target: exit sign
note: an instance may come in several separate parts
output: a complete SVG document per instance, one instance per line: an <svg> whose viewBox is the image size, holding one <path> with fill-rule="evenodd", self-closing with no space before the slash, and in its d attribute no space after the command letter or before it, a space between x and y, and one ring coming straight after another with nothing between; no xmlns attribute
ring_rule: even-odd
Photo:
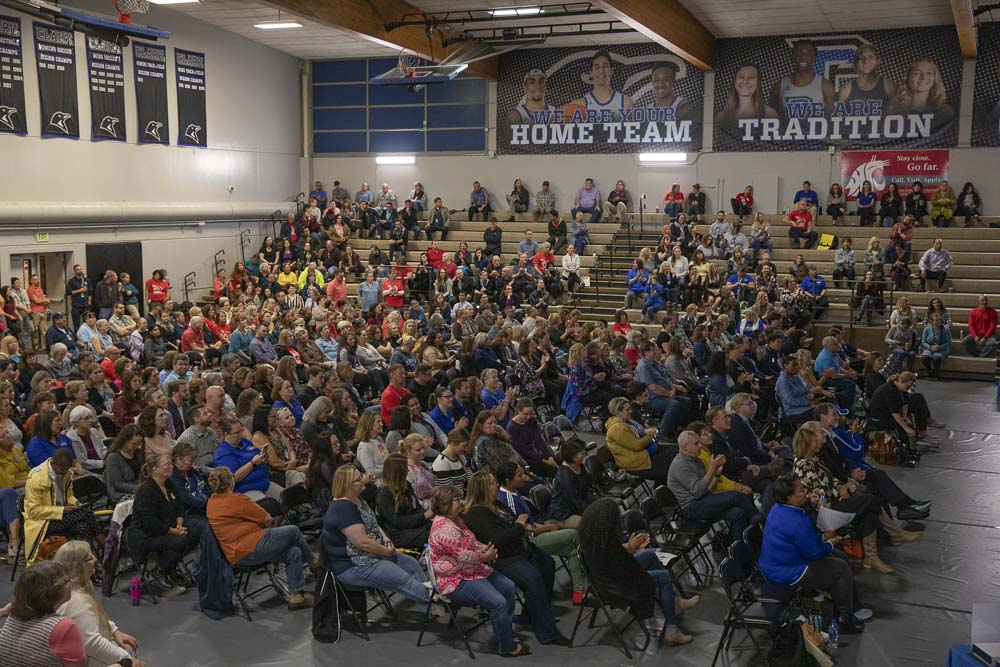
<svg viewBox="0 0 1000 667"><path fill-rule="evenodd" d="M45 243L49 242L49 236L48 232L35 232L35 238L36 242L41 243Z"/></svg>

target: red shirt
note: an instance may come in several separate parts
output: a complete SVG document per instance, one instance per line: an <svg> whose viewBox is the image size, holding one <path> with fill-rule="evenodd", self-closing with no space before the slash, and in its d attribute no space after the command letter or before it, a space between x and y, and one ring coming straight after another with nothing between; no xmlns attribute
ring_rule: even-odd
<svg viewBox="0 0 1000 667"><path fill-rule="evenodd" d="M326 291L333 304L346 299L347 291L347 282L332 280L327 284Z"/></svg>
<svg viewBox="0 0 1000 667"><path fill-rule="evenodd" d="M632 329L632 325L628 322L616 322L612 324L610 329L613 334L627 335Z"/></svg>
<svg viewBox="0 0 1000 667"><path fill-rule="evenodd" d="M194 328L189 326L184 332L181 337L181 351L186 352L200 348L205 348L205 344L203 332Z"/></svg>
<svg viewBox="0 0 1000 667"><path fill-rule="evenodd" d="M444 250L437 248L431 248L426 251L429 264L435 268L440 269L442 265L442 261Z"/></svg>
<svg viewBox="0 0 1000 667"><path fill-rule="evenodd" d="M411 393L404 387L394 388L391 384L386 386L381 396L380 405L381 415L384 425L388 428L390 419L390 414L393 409L399 406L404 398Z"/></svg>
<svg viewBox="0 0 1000 667"><path fill-rule="evenodd" d="M104 373L106 379L110 382L116 379L114 371L114 363L109 359L105 358L100 362L100 366Z"/></svg>
<svg viewBox="0 0 1000 667"><path fill-rule="evenodd" d="M998 314L996 310L990 307L983 308L977 307L969 313L968 325L969 333L976 337L989 338L996 332L998 320Z"/></svg>
<svg viewBox="0 0 1000 667"><path fill-rule="evenodd" d="M146 293L148 302L161 302L165 301L169 286L166 280L160 280L158 281L151 278L145 282Z"/></svg>
<svg viewBox="0 0 1000 667"><path fill-rule="evenodd" d="M748 194L744 192L740 193L736 196L736 200L743 205L752 208L754 201L753 195Z"/></svg>
<svg viewBox="0 0 1000 667"><path fill-rule="evenodd" d="M683 203L685 199L684 194L678 191L677 193L669 192L665 195L664 200L666 202L676 202Z"/></svg>
<svg viewBox="0 0 1000 667"><path fill-rule="evenodd" d="M458 269L458 265L452 261L442 264L441 268L445 270L446 274L449 279L454 279Z"/></svg>
<svg viewBox="0 0 1000 667"><path fill-rule="evenodd" d="M405 284L400 278L392 278L385 281L382 290L385 303L390 307L395 308L400 308L404 305L405 299ZM392 287L395 287L397 292L394 296L392 293Z"/></svg>
<svg viewBox="0 0 1000 667"><path fill-rule="evenodd" d="M793 221L793 227L802 232L808 231L810 223L812 222L812 215L808 210L803 211L797 209L790 211L786 216Z"/></svg>
<svg viewBox="0 0 1000 667"><path fill-rule="evenodd" d="M540 251L531 259L536 268L541 272L545 271L548 266L549 265L555 262L555 257L551 252L546 254Z"/></svg>

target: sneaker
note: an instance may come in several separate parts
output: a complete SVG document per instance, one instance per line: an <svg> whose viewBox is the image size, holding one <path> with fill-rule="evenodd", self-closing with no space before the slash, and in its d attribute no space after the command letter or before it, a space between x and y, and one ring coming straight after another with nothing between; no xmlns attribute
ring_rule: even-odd
<svg viewBox="0 0 1000 667"><path fill-rule="evenodd" d="M180 586L176 586L172 584L165 578L161 578L152 585L156 589L156 593L159 597L166 598L170 598L178 596L186 592L187 588Z"/></svg>
<svg viewBox="0 0 1000 667"><path fill-rule="evenodd" d="M684 634L678 627L674 626L665 629L664 636L665 643L669 646L674 646L688 644L693 640L692 636Z"/></svg>
<svg viewBox="0 0 1000 667"><path fill-rule="evenodd" d="M310 608L313 606L313 600L312 596L308 594L304 594L303 598L300 602L294 603L289 602L287 605L288 611L293 611Z"/></svg>
<svg viewBox="0 0 1000 667"><path fill-rule="evenodd" d="M911 507L897 508L897 518L901 521L908 521L919 520L929 517L930 512L926 510L921 510Z"/></svg>
<svg viewBox="0 0 1000 667"><path fill-rule="evenodd" d="M928 426L932 428L943 429L946 427L946 424L933 419L928 421Z"/></svg>
<svg viewBox="0 0 1000 667"><path fill-rule="evenodd" d="M856 620L863 622L870 620L873 616L873 612L869 609L864 607L855 611L853 615Z"/></svg>
<svg viewBox="0 0 1000 667"><path fill-rule="evenodd" d="M933 503L933 501L929 500L924 501L916 500L909 505L910 508L920 511L924 511L928 510Z"/></svg>

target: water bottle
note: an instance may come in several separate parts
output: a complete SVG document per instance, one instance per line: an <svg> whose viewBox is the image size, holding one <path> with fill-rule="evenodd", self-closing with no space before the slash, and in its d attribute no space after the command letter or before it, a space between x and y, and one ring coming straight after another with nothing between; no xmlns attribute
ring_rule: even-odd
<svg viewBox="0 0 1000 667"><path fill-rule="evenodd" d="M136 576L129 580L130 599L132 606L139 606L141 601L141 581L140 577Z"/></svg>
<svg viewBox="0 0 1000 667"><path fill-rule="evenodd" d="M819 494L819 507L821 507L825 506L826 501L825 490L820 489Z"/></svg>
<svg viewBox="0 0 1000 667"><path fill-rule="evenodd" d="M827 646L832 649L837 649L839 645L839 626L836 617L833 617L827 633L828 635Z"/></svg>

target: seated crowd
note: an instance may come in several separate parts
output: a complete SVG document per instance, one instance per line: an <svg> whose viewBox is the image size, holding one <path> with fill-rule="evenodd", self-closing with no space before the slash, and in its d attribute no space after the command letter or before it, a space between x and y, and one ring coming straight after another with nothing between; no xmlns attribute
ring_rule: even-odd
<svg viewBox="0 0 1000 667"><path fill-rule="evenodd" d="M643 529L624 536L618 499L605 498L585 459L596 455L607 468L669 490L685 520L728 523L719 540L740 539L746 526L765 520L756 499L769 511L760 568L775 583L831 590L845 631L858 631L871 614L860 605L835 534L816 532L815 518L822 505L857 515L845 531L864 542L863 566L888 574L875 540L880 527L898 544L920 538L894 523L927 517L930 503L913 499L864 457L872 434L890 433L902 455L915 462L935 423L910 371L894 372L880 354L851 348L835 328L812 361L810 327L825 291L774 294L777 273L763 244L753 247L772 294L747 276L750 242L718 216L737 281L714 292L703 264L715 236L699 237L689 271L671 288L686 294L686 309L667 308L656 339L629 324L624 310L613 323L582 322L579 310L551 307L564 275L546 278L559 237L539 247L527 236L511 266L495 245L480 268L475 254L424 253L420 269L361 261L350 248L350 235L368 233L342 221L369 218L366 209L393 210L387 185L356 205L336 195L323 203L341 211L333 218L335 262L311 256L308 214L292 219L280 240L266 239L259 256L220 280L207 306L174 303L162 270L147 281L145 315L123 311L126 291L113 270L105 273L113 326L85 307L76 333L56 314L59 337L46 351L8 335L0 359L0 516L10 536L7 558L33 564L17 584L9 622L0 634L0 654L39 641L56 656L79 655L79 634L103 639L84 642L87 657L103 665L129 659L137 643L108 620L88 583L98 554L107 566L105 527L92 512L95 495L132 507L123 537L130 552L153 563L157 593L180 596L191 584L184 560L214 541L230 566L284 563L290 610L307 608L306 570L327 566L345 583L392 592L433 610L434 591L487 610L500 655L526 655L530 650L512 624L528 624L540 644L570 645L552 612L557 558L566 562L572 603L584 605L590 586L628 601L638 619L664 614L663 638L669 646L690 642L677 617L698 600L683 595ZM564 411L572 420L588 410L601 416L608 442L592 455L578 438L556 442L544 423ZM324 515L318 543L286 520L285 491L299 487ZM672 240L658 250L669 274L693 245L680 213L666 232ZM604 201L590 180L575 201L575 225L600 212ZM366 276L355 299L346 297L346 271ZM657 284L639 260L628 280ZM429 212L421 187L404 203ZM790 446L773 429L762 431L769 422L783 424ZM528 279L543 255L537 286ZM820 285L813 270L802 279ZM485 234L500 232L492 219Z"/></svg>

